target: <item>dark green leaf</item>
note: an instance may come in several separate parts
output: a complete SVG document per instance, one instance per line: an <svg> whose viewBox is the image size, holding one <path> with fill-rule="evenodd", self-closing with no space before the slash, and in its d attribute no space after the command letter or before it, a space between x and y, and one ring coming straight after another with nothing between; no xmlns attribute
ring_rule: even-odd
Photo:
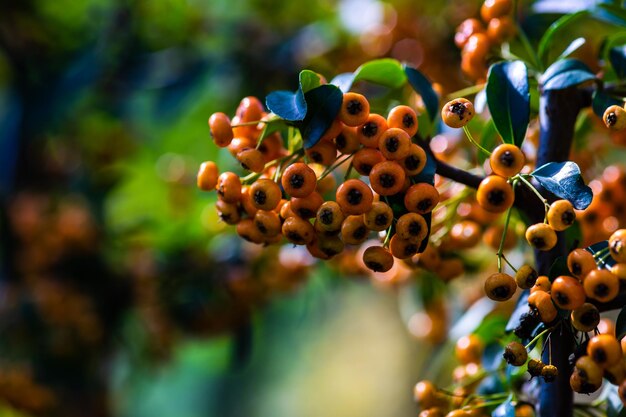
<svg viewBox="0 0 626 417"><path fill-rule="evenodd" d="M555 280L558 276L567 275L571 275L567 265L567 256L560 256L555 260L551 266L549 271L548 276L551 282Z"/></svg>
<svg viewBox="0 0 626 417"><path fill-rule="evenodd" d="M439 113L439 97L432 87L431 83L421 72L414 68L407 66L404 69L409 83L416 92L421 95L423 101L431 121L434 121Z"/></svg>
<svg viewBox="0 0 626 417"><path fill-rule="evenodd" d="M563 73L574 70L580 70L588 72L591 72L588 66L578 59L568 58L557 61L551 65L546 70L542 75L540 80L541 84L545 84L551 79L556 76Z"/></svg>
<svg viewBox="0 0 626 417"><path fill-rule="evenodd" d="M611 268L613 266L617 263L611 256L604 256L608 247L608 242L606 239L605 241L601 241L589 246L585 249L593 254L595 254L601 251L604 251L604 253L600 255L598 261L599 267L603 267L607 269Z"/></svg>
<svg viewBox="0 0 626 417"><path fill-rule="evenodd" d="M330 83L339 87L343 93L349 91L353 84L358 81L366 81L392 88L399 88L405 83L407 79L401 64L398 60L387 58L369 61L362 65L353 73L346 73L336 76Z"/></svg>
<svg viewBox="0 0 626 417"><path fill-rule="evenodd" d="M515 308L512 313L505 329L506 332L510 332L519 326L522 315L529 311L528 302L529 290L524 290L521 294L517 301Z"/></svg>
<svg viewBox="0 0 626 417"><path fill-rule="evenodd" d="M593 196L592 190L584 182L579 168L577 164L571 161L564 162L550 162L538 168L531 174L544 188L558 197L565 199L571 202L576 209L583 210L588 207L592 200Z"/></svg>
<svg viewBox="0 0 626 417"><path fill-rule="evenodd" d="M492 417L515 417L515 407L512 402L512 397L510 396L491 413Z"/></svg>
<svg viewBox="0 0 626 417"><path fill-rule="evenodd" d="M596 79L595 74L581 61L574 59L565 59L554 62L546 71L541 78L544 91L564 89L591 80Z"/></svg>
<svg viewBox="0 0 626 417"><path fill-rule="evenodd" d="M486 87L487 101L496 129L506 143L513 143L518 146L522 144L530 118L530 98L527 71L525 64L520 61L494 63L490 68Z"/></svg>
<svg viewBox="0 0 626 417"><path fill-rule="evenodd" d="M604 91L596 89L592 96L592 108L594 112L598 117L602 118L606 109L612 105L622 105L623 101L608 94Z"/></svg>
<svg viewBox="0 0 626 417"><path fill-rule="evenodd" d="M313 89L308 92L304 95L308 108L306 116L302 122L298 123L298 126L302 135L305 149L308 149L316 144L331 125L339 112L342 102L343 94L336 86L327 84Z"/></svg>
<svg viewBox="0 0 626 417"><path fill-rule="evenodd" d="M485 317L480 324L473 333L477 335L481 339L484 344L489 344L496 341L503 336L505 332L505 328L508 320L503 316L499 314L496 314Z"/></svg>
<svg viewBox="0 0 626 417"><path fill-rule="evenodd" d="M614 47L609 50L609 59L618 77L622 80L626 75L626 44L618 47Z"/></svg>
<svg viewBox="0 0 626 417"><path fill-rule="evenodd" d="M299 75L299 79L300 89L305 93L321 85L320 75L310 70L302 70Z"/></svg>
<svg viewBox="0 0 626 417"><path fill-rule="evenodd" d="M551 46L553 41L557 35L566 30L571 25L578 24L587 17L588 19L591 13L587 10L582 10L575 13L568 14L560 18L550 25L539 42L538 51L539 56L545 64L546 56Z"/></svg>
<svg viewBox="0 0 626 417"><path fill-rule="evenodd" d="M275 119L265 124L260 136L258 140L260 141L272 134L278 131L287 127L287 123L281 119Z"/></svg>
<svg viewBox="0 0 626 417"><path fill-rule="evenodd" d="M585 38L581 37L579 37L571 42L558 57L557 60L558 61L563 59L570 55L581 47L586 42Z"/></svg>
<svg viewBox="0 0 626 417"><path fill-rule="evenodd" d="M621 340L625 335L626 337L626 306L621 309L621 310L616 321L616 334L617 340Z"/></svg>
<svg viewBox="0 0 626 417"><path fill-rule="evenodd" d="M592 10L593 15L596 19L622 27L626 26L626 10L618 5L615 5L606 3L597 4Z"/></svg>
<svg viewBox="0 0 626 417"><path fill-rule="evenodd" d="M579 70L571 70L557 75L549 80L543 87L544 91L557 90L565 89L574 86L578 85L587 81L594 80L597 78L593 73Z"/></svg>
<svg viewBox="0 0 626 417"><path fill-rule="evenodd" d="M303 121L307 113L307 103L305 100L304 94L300 88L295 92L281 90L270 93L266 98L266 105L271 112L288 121Z"/></svg>

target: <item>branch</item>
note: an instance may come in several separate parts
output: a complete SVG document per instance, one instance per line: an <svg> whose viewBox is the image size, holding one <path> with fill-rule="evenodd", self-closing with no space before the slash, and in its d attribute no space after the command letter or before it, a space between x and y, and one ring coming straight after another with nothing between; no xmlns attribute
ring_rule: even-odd
<svg viewBox="0 0 626 417"><path fill-rule="evenodd" d="M434 154L430 147L429 142L424 139L418 137L417 139L420 145L435 162L436 164L436 173L442 176L472 188L476 189L484 177L479 176L459 168L454 167L438 159Z"/></svg>

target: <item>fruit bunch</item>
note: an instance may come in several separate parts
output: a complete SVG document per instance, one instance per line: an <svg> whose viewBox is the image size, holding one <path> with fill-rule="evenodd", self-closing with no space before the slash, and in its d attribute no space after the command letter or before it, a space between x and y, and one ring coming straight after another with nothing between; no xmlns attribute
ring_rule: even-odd
<svg viewBox="0 0 626 417"><path fill-rule="evenodd" d="M480 80L486 77L489 55L492 49L509 40L516 34L516 25L511 16L514 3L510 0L486 0L482 5L480 11L481 20L476 18L469 18L465 20L457 27L454 39L457 47L461 49L461 69L471 80Z"/></svg>
<svg viewBox="0 0 626 417"><path fill-rule="evenodd" d="M216 206L222 221L236 226L237 233L246 240L265 245L279 243L285 240L295 245L304 245L313 257L329 260L343 251L346 245L360 245L374 234L379 235L382 243L366 247L362 255L363 264L374 272L386 272L393 266L394 258L407 259L424 250L427 240L430 213L439 201L439 194L427 175L421 175L427 163L427 154L414 138L418 130L418 116L410 106L396 105L385 116L370 111L370 104L364 95L348 91L343 98L337 117L315 145L308 148L291 146L295 132L287 144L279 131L267 134L267 128L280 119L265 112L258 98L248 97L242 100L232 121L224 113L214 113L209 120L210 131L216 146L227 148L240 164L243 176L231 171L219 173L216 164L211 161L203 162L198 173L198 187L204 191L216 190L218 197ZM344 177L338 185L339 170Z"/></svg>

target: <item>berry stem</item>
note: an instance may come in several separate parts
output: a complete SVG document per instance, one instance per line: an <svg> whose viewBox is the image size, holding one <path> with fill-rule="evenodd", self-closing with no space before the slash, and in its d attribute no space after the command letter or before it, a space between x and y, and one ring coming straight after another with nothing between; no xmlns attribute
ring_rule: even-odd
<svg viewBox="0 0 626 417"><path fill-rule="evenodd" d="M508 207L503 230L498 250L497 254L498 260L497 258L498 272L502 273L502 259L504 258L507 264L515 270L515 269L504 256L503 251L504 246L512 211L512 207ZM515 181L513 187L515 187Z"/></svg>
<svg viewBox="0 0 626 417"><path fill-rule="evenodd" d="M544 224L547 220L547 214L550 207L550 205L547 200L541 194L525 177L523 174L519 174L512 178L515 180L518 179L527 186L528 189L530 190L543 202L544 206L545 213L544 220Z"/></svg>
<svg viewBox="0 0 626 417"><path fill-rule="evenodd" d="M265 164L263 171L268 168L277 164L281 167L291 161L294 157L298 157L304 155L304 150L300 149L290 154L280 158L271 161ZM242 184L247 184L255 181L262 175L262 171L261 173L252 173L246 176L241 178Z"/></svg>
<svg viewBox="0 0 626 417"><path fill-rule="evenodd" d="M324 178L328 175L338 167L353 157L355 153L352 153L341 160L330 166L324 170L318 179L318 182Z"/></svg>
<svg viewBox="0 0 626 417"><path fill-rule="evenodd" d="M490 156L491 152L486 149L476 142L470 132L467 126L463 126L463 129L469 141L481 151L484 153L488 156Z"/></svg>
<svg viewBox="0 0 626 417"><path fill-rule="evenodd" d="M607 258L609 258L611 255L607 247L607 249L606 253L601 256L597 259L596 260L596 264L599 266L607 266L606 262L605 262ZM595 254L594 257L595 259Z"/></svg>
<svg viewBox="0 0 626 417"><path fill-rule="evenodd" d="M551 327L545 329L536 336L525 346L526 350L529 350L531 346L535 343L542 337L547 333L553 330L555 328Z"/></svg>
<svg viewBox="0 0 626 417"><path fill-rule="evenodd" d="M391 239L391 233L393 225L394 224L390 225L386 232L386 234L385 239L383 243L383 247L387 248Z"/></svg>

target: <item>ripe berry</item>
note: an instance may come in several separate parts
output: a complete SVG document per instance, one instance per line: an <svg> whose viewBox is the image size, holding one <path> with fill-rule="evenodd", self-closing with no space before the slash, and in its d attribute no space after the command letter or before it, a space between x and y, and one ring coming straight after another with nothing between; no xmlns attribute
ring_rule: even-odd
<svg viewBox="0 0 626 417"><path fill-rule="evenodd" d="M515 275L515 281L519 288L524 289L529 289L534 286L536 282L538 277L538 273L531 266L527 265L523 265L523 266L519 268Z"/></svg>
<svg viewBox="0 0 626 417"><path fill-rule="evenodd" d="M349 179L339 186L336 192L336 200L344 214L349 214L354 215L366 213L371 208L373 200L373 194L371 188L361 180L355 179Z"/></svg>
<svg viewBox="0 0 626 417"><path fill-rule="evenodd" d="M304 163L300 162L296 162L286 168L282 175L281 182L284 190L289 196L302 198L310 195L315 189L317 181L316 180L316 176L314 171Z"/></svg>
<svg viewBox="0 0 626 417"><path fill-rule="evenodd" d="M255 225L253 219L245 219L240 221L237 225L236 230L237 234L242 238L250 242L259 244L263 242L264 238L261 233Z"/></svg>
<svg viewBox="0 0 626 417"><path fill-rule="evenodd" d="M596 268L596 263L594 259L592 254L588 251L584 249L579 248L574 250L570 252L567 258L567 264L569 269L573 276L580 278L584 277L592 270Z"/></svg>
<svg viewBox="0 0 626 417"><path fill-rule="evenodd" d="M416 144L412 143L410 147L408 155L404 158L399 161L400 164L405 171L406 175L413 176L418 174L422 171L426 164L427 158L426 154L423 148Z"/></svg>
<svg viewBox="0 0 626 417"><path fill-rule="evenodd" d="M498 44L508 40L512 38L516 33L516 28L512 18L508 16L503 16L498 18L494 18L490 20L487 26L487 35L490 41L494 44Z"/></svg>
<svg viewBox="0 0 626 417"><path fill-rule="evenodd" d="M218 170L217 166L214 162L210 161L206 161L201 164L197 176L197 184L198 188L204 191L209 191L214 190L217 184L218 174Z"/></svg>
<svg viewBox="0 0 626 417"><path fill-rule="evenodd" d="M512 0L485 0L482 6L480 11L481 17L483 21L488 22L492 19L507 15L511 12L512 8Z"/></svg>
<svg viewBox="0 0 626 417"><path fill-rule="evenodd" d="M461 337L455 345L455 354L460 363L464 364L475 363L480 363L481 361L484 349L484 344L480 338L473 334Z"/></svg>
<svg viewBox="0 0 626 417"><path fill-rule="evenodd" d="M605 369L618 363L622 358L622 352L620 344L613 335L600 334L593 337L589 342L587 346L587 353L591 358L592 360Z"/></svg>
<svg viewBox="0 0 626 417"><path fill-rule="evenodd" d="M399 218L396 224L396 234L398 234L400 238L419 244L426 236L428 232L428 227L426 221L420 214L414 213L406 213Z"/></svg>
<svg viewBox="0 0 626 417"><path fill-rule="evenodd" d="M524 404L520 404L518 403L515 408L515 412L514 416L517 417L535 417L536 415L535 411L532 405L526 403Z"/></svg>
<svg viewBox="0 0 626 417"><path fill-rule="evenodd" d="M528 357L528 353L525 347L520 342L513 341L506 345L503 357L508 364L515 366L521 366L526 363Z"/></svg>
<svg viewBox="0 0 626 417"><path fill-rule="evenodd" d="M332 142L328 141L320 141L312 147L307 150L306 154L311 161L324 166L329 166L334 163L337 157L337 148Z"/></svg>
<svg viewBox="0 0 626 417"><path fill-rule="evenodd" d="M282 197L282 193L279 186L273 181L269 179L263 179L263 178L256 181L250 186L249 193L252 203L257 209L264 210L272 210L276 208Z"/></svg>
<svg viewBox="0 0 626 417"><path fill-rule="evenodd" d="M379 143L379 139L381 136L388 128L387 122L385 118L379 114L371 113L363 124L357 128L357 137L362 145L368 148L378 148Z"/></svg>
<svg viewBox="0 0 626 417"><path fill-rule="evenodd" d="M567 276L559 276L553 281L551 289L551 296L553 301L559 308L567 310L573 310L582 306L585 301L585 292L581 283L575 278Z"/></svg>
<svg viewBox="0 0 626 417"><path fill-rule="evenodd" d="M210 117L208 122L211 134L216 145L220 147L224 147L228 146L231 142L233 138L233 132L230 120L226 114L219 112L215 113Z"/></svg>
<svg viewBox="0 0 626 417"><path fill-rule="evenodd" d="M571 320L573 327L579 331L584 332L590 332L594 330L597 326L600 321L600 314L598 309L593 304L589 303L584 303L583 305L573 310L571 314Z"/></svg>
<svg viewBox="0 0 626 417"><path fill-rule="evenodd" d="M419 243L416 243L409 240L403 239L397 234L394 234L390 240L389 245L389 250L393 256L399 259L406 259L411 257L417 253L419 249Z"/></svg>
<svg viewBox="0 0 626 417"><path fill-rule="evenodd" d="M379 139L379 149L385 158L391 160L399 160L408 157L411 145L411 140L409 135L404 130L397 128L390 128L383 133Z"/></svg>
<svg viewBox="0 0 626 417"><path fill-rule="evenodd" d="M237 204L227 203L221 199L216 202L216 207L218 215L222 221L223 221L227 224L232 225L238 224L241 218L239 209Z"/></svg>
<svg viewBox="0 0 626 417"><path fill-rule="evenodd" d="M550 323L556 319L558 312L552 300L551 295L543 291L535 291L529 295L528 300L529 305L537 310L540 316L542 322L546 323Z"/></svg>
<svg viewBox="0 0 626 417"><path fill-rule="evenodd" d="M542 223L537 223L527 228L525 235L526 239L533 248L543 251L547 251L553 248L557 242L557 237L556 233L548 224Z"/></svg>
<svg viewBox="0 0 626 417"><path fill-rule="evenodd" d="M532 378L533 377L540 376L542 370L545 366L545 365L542 361L534 359L530 359L527 366L528 371Z"/></svg>
<svg viewBox="0 0 626 417"><path fill-rule="evenodd" d="M244 212L250 217L254 217L254 216L259 209L253 204L251 195L250 194L250 186L242 186L241 196L240 201L240 205Z"/></svg>
<svg viewBox="0 0 626 417"><path fill-rule="evenodd" d="M361 175L368 176L375 165L381 162L385 162L385 159L378 149L367 148L363 148L356 152L353 158L353 166L357 172Z"/></svg>
<svg viewBox="0 0 626 417"><path fill-rule="evenodd" d="M254 218L254 223L256 227L259 231L264 237L272 237L278 235L281 231L281 222L278 214L273 211L258 210Z"/></svg>
<svg viewBox="0 0 626 417"><path fill-rule="evenodd" d="M419 412L421 413L417 416L420 417L445 417L442 409L437 407L432 407Z"/></svg>
<svg viewBox="0 0 626 417"><path fill-rule="evenodd" d="M514 294L517 288L515 281L510 275L503 273L494 273L487 278L484 284L484 290L486 295L491 299L497 301L505 301L511 298Z"/></svg>
<svg viewBox="0 0 626 417"><path fill-rule="evenodd" d="M319 251L325 255L325 259L329 259L344 251L344 242L337 236L318 236L314 241L307 245L307 249L312 244L319 248Z"/></svg>
<svg viewBox="0 0 626 417"><path fill-rule="evenodd" d="M591 357L586 355L580 357L576 362L574 370L582 380L584 382L598 387L602 384L603 374L603 369L594 362ZM588 392L592 392L596 390L588 390Z"/></svg>
<svg viewBox="0 0 626 417"><path fill-rule="evenodd" d="M370 106L366 98L360 94L352 92L344 93L342 105L338 117L346 126L359 126L365 123L368 119Z"/></svg>
<svg viewBox="0 0 626 417"><path fill-rule="evenodd" d="M258 150L254 148L245 148L237 153L236 157L243 169L258 173L263 171L265 163L263 154Z"/></svg>
<svg viewBox="0 0 626 417"><path fill-rule="evenodd" d="M463 48L467 42L470 36L476 33L483 33L485 29L481 21L474 18L470 18L465 20L457 27L454 39L456 44L458 48Z"/></svg>
<svg viewBox="0 0 626 417"><path fill-rule="evenodd" d="M462 220L451 228L448 236L451 247L457 249L465 249L473 247L480 241L482 233L483 232L479 224L471 220Z"/></svg>
<svg viewBox="0 0 626 417"><path fill-rule="evenodd" d="M585 276L583 283L585 292L587 296L600 302L608 302L614 299L617 295L619 291L619 280L617 276L609 271L604 269L594 269Z"/></svg>
<svg viewBox="0 0 626 417"><path fill-rule="evenodd" d="M321 230L328 232L335 232L340 230L345 217L339 205L333 201L326 201L318 209L316 215L316 220Z"/></svg>
<svg viewBox="0 0 626 417"><path fill-rule="evenodd" d="M373 202L371 209L367 213L363 214L364 222L368 229L375 231L381 231L385 230L390 226L392 222L394 217L393 212L390 206L384 202Z"/></svg>
<svg viewBox="0 0 626 417"><path fill-rule="evenodd" d="M439 193L435 187L426 183L419 183L411 186L406 192L404 199L404 203L405 207L408 211L420 214L426 214L432 211L439 201Z"/></svg>
<svg viewBox="0 0 626 417"><path fill-rule="evenodd" d="M460 128L466 125L474 116L474 106L470 101L464 98L457 98L445 104L442 109L441 116L444 123L448 126L454 128Z"/></svg>
<svg viewBox="0 0 626 417"><path fill-rule="evenodd" d="M371 270L375 272L387 272L393 265L394 259L390 252L386 249L380 246L369 246L365 251L363 255L363 261L366 266Z"/></svg>
<svg viewBox="0 0 626 417"><path fill-rule="evenodd" d="M558 375L558 370L556 366L552 365L546 365L542 368L541 373L541 375L543 378L545 382L553 382L556 378Z"/></svg>
<svg viewBox="0 0 626 417"><path fill-rule="evenodd" d="M320 139L320 141L333 141L342 131L345 126L338 117L332 121L331 125L324 133Z"/></svg>
<svg viewBox="0 0 626 417"><path fill-rule="evenodd" d="M626 263L618 263L614 265L610 269L613 274L614 274L621 280L626 280Z"/></svg>
<svg viewBox="0 0 626 417"><path fill-rule="evenodd" d="M370 231L365 224L363 216L359 215L350 215L345 218L341 226L341 236L344 243L353 245L357 245L362 243L368 238Z"/></svg>
<svg viewBox="0 0 626 417"><path fill-rule="evenodd" d="M400 105L393 108L389 113L387 119L387 124L389 128L399 128L403 130L411 137L417 133L418 129L418 121L417 116L414 110L408 106L404 105Z"/></svg>
<svg viewBox="0 0 626 417"><path fill-rule="evenodd" d="M487 211L495 213L502 213L512 206L514 199L514 194L513 189L504 177L496 175L491 175L483 179L479 185L476 196L477 201L480 206Z"/></svg>
<svg viewBox="0 0 626 417"><path fill-rule="evenodd" d="M437 406L440 401L440 399L436 388L432 382L424 380L417 383L414 388L413 393L415 400L421 408L426 409Z"/></svg>
<svg viewBox="0 0 626 417"><path fill-rule="evenodd" d="M548 224L556 231L561 231L565 230L573 224L576 218L576 214L572 205L568 200L558 200L550 205L547 215Z"/></svg>
<svg viewBox="0 0 626 417"><path fill-rule="evenodd" d="M333 141L337 150L338 151L343 154L351 154L355 152L359 149L361 144L357 135L357 128L348 126L343 126L341 132L335 137Z"/></svg>
<svg viewBox="0 0 626 417"><path fill-rule="evenodd" d="M541 291L550 292L552 284L548 277L549 276L541 275L543 276L539 276L530 291L530 293L532 293L536 291Z"/></svg>
<svg viewBox="0 0 626 417"><path fill-rule="evenodd" d="M607 128L616 131L623 130L626 126L626 110L618 105L612 105L606 109L603 115L603 120Z"/></svg>
<svg viewBox="0 0 626 417"><path fill-rule="evenodd" d="M231 172L223 172L218 178L217 184L216 188L217 188L218 197L222 200L228 203L236 203L240 200L241 196L241 182L239 177L235 173Z"/></svg>
<svg viewBox="0 0 626 417"><path fill-rule="evenodd" d="M501 144L495 148L490 156L489 160L491 168L495 174L504 177L511 177L519 173L523 167L526 161L523 153L517 146L510 144Z"/></svg>
<svg viewBox="0 0 626 417"><path fill-rule="evenodd" d="M317 212L320 207L324 202L323 197L319 193L314 191L314 192L304 198L292 197L290 201L291 203L291 210L298 216L304 219L308 219L316 217Z"/></svg>
<svg viewBox="0 0 626 417"><path fill-rule="evenodd" d="M315 230L309 221L293 215L285 220L282 226L282 234L291 242L296 245L304 245L312 241L315 236Z"/></svg>
<svg viewBox="0 0 626 417"><path fill-rule="evenodd" d="M369 176L370 184L373 190L380 195L385 196L393 195L399 193L405 185L406 174L400 165L395 161L384 161L375 165L370 172Z"/></svg>
<svg viewBox="0 0 626 417"><path fill-rule="evenodd" d="M626 229L619 229L612 234L609 239L608 245L612 258L619 263L626 262Z"/></svg>

